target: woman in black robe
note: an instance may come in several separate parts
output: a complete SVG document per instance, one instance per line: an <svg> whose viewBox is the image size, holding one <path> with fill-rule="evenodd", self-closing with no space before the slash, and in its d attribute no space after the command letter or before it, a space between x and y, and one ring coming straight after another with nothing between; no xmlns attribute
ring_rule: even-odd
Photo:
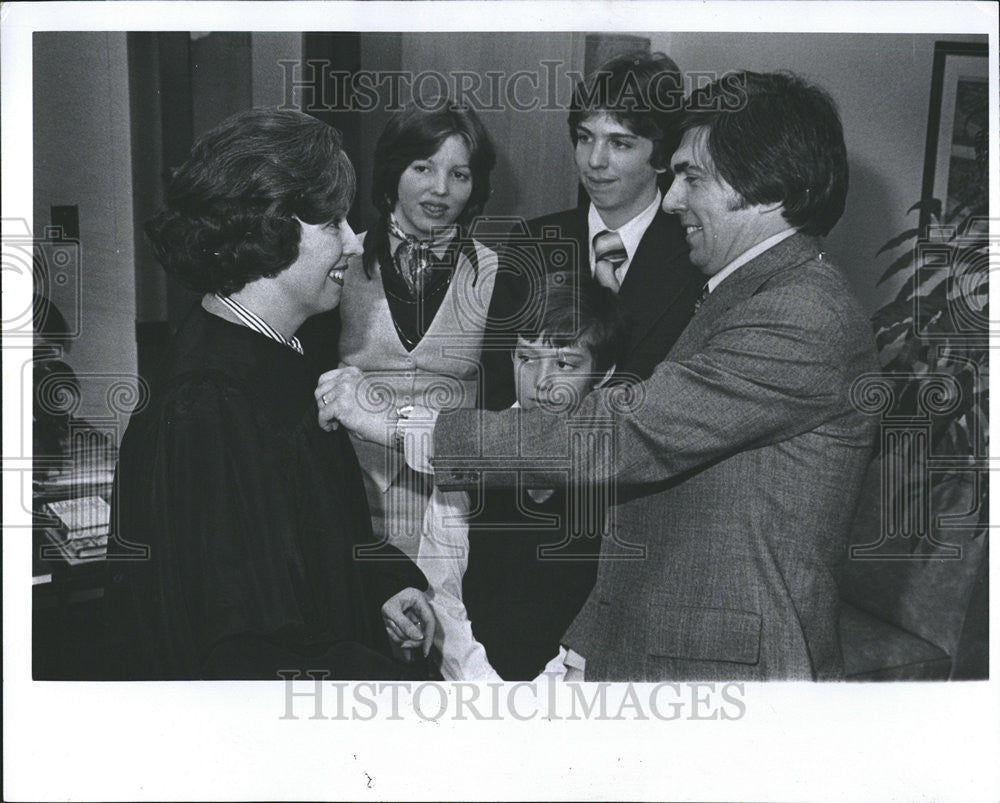
<svg viewBox="0 0 1000 803"><path fill-rule="evenodd" d="M354 194L355 178L336 129L298 112L254 110L234 116L201 138L170 184L166 209L147 225L147 233L165 270L205 296L175 334L147 406L133 415L122 442L116 479L106 601L111 640L109 677L142 679L275 679L314 670L342 679L405 677L411 670L393 660L386 629L390 623L408 637L402 647L429 646L435 620L422 593L427 581L407 558L383 545L375 550L360 471L345 431L323 432L316 426L315 374L294 335L308 316L336 307L349 257L361 249L345 218Z"/></svg>

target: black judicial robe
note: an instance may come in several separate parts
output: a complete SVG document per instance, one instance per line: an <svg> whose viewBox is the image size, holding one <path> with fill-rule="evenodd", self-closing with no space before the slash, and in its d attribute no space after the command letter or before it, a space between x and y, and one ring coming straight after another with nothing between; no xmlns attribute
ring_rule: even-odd
<svg viewBox="0 0 1000 803"><path fill-rule="evenodd" d="M106 597L110 677L142 679L278 679L278 670L325 670L332 679L403 677L408 670L392 660L380 613L382 602L405 587L427 588L423 574L399 552L387 546L376 547L376 561L356 557L355 546L374 546L360 470L344 429L324 433L316 422L315 375L307 360L284 345L206 312L198 305L175 336L147 406L133 415L122 442L116 475Z"/></svg>

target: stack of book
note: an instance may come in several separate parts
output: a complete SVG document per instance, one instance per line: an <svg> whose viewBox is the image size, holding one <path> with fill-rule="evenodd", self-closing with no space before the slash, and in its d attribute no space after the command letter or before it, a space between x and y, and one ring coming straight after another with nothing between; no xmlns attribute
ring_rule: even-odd
<svg viewBox="0 0 1000 803"><path fill-rule="evenodd" d="M110 493L114 476L116 457L114 451L109 447L105 449L75 449L69 458L35 457L33 476L33 498L37 501L45 501Z"/></svg>
<svg viewBox="0 0 1000 803"><path fill-rule="evenodd" d="M45 535L58 549L62 557L72 564L103 558L106 554L110 516L110 506L101 496L86 496L46 503L42 509L53 522L45 528Z"/></svg>

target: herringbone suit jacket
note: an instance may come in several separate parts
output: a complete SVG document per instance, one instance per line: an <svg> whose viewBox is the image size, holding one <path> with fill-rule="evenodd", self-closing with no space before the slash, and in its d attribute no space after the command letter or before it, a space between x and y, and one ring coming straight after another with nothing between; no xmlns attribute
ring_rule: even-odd
<svg viewBox="0 0 1000 803"><path fill-rule="evenodd" d="M854 379L877 366L870 327L841 275L812 238L796 234L758 256L721 282L694 316L664 362L625 400L615 388L592 392L572 417L536 411L463 411L439 417L435 431L436 480L443 488L470 487L490 466L523 466L523 481L533 487L578 480L611 499L596 585L562 641L585 657L587 680L635 680L837 678L843 673L837 630L839 576L846 552L846 538L873 443L874 421L858 412L850 399Z"/></svg>

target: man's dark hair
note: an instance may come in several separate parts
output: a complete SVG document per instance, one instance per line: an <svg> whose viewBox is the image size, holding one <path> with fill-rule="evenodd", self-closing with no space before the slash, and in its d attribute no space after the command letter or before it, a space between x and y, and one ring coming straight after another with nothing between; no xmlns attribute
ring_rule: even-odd
<svg viewBox="0 0 1000 803"><path fill-rule="evenodd" d="M553 347L586 346L593 359L593 372L603 373L616 364L625 343L626 323L617 295L590 277L582 277L563 272L552 274L547 280L544 298L532 325L520 332L521 337L532 342L540 340Z"/></svg>
<svg viewBox="0 0 1000 803"><path fill-rule="evenodd" d="M166 270L194 291L231 294L260 277L274 277L297 259L301 228L296 218L307 224L328 224L344 218L352 203L356 186L354 169L342 148L342 137L336 129L306 114L289 110L253 109L233 115L197 140L187 161L175 172L166 191L166 208L146 224L146 232L157 257Z"/></svg>
<svg viewBox="0 0 1000 803"><path fill-rule="evenodd" d="M708 128L707 149L717 172L749 205L782 202L788 224L809 235L827 235L843 213L848 185L848 165L841 121L834 101L824 90L788 72L760 73L746 71L728 74L691 94L681 128L687 130L702 127Z"/></svg>
<svg viewBox="0 0 1000 803"><path fill-rule="evenodd" d="M635 134L652 140L654 145L650 163L655 169L669 168L670 158L679 141L679 119L684 107L684 83L678 65L663 53L634 52L615 56L574 87L568 120L570 138L575 148L579 125L590 116L607 114Z"/></svg>

